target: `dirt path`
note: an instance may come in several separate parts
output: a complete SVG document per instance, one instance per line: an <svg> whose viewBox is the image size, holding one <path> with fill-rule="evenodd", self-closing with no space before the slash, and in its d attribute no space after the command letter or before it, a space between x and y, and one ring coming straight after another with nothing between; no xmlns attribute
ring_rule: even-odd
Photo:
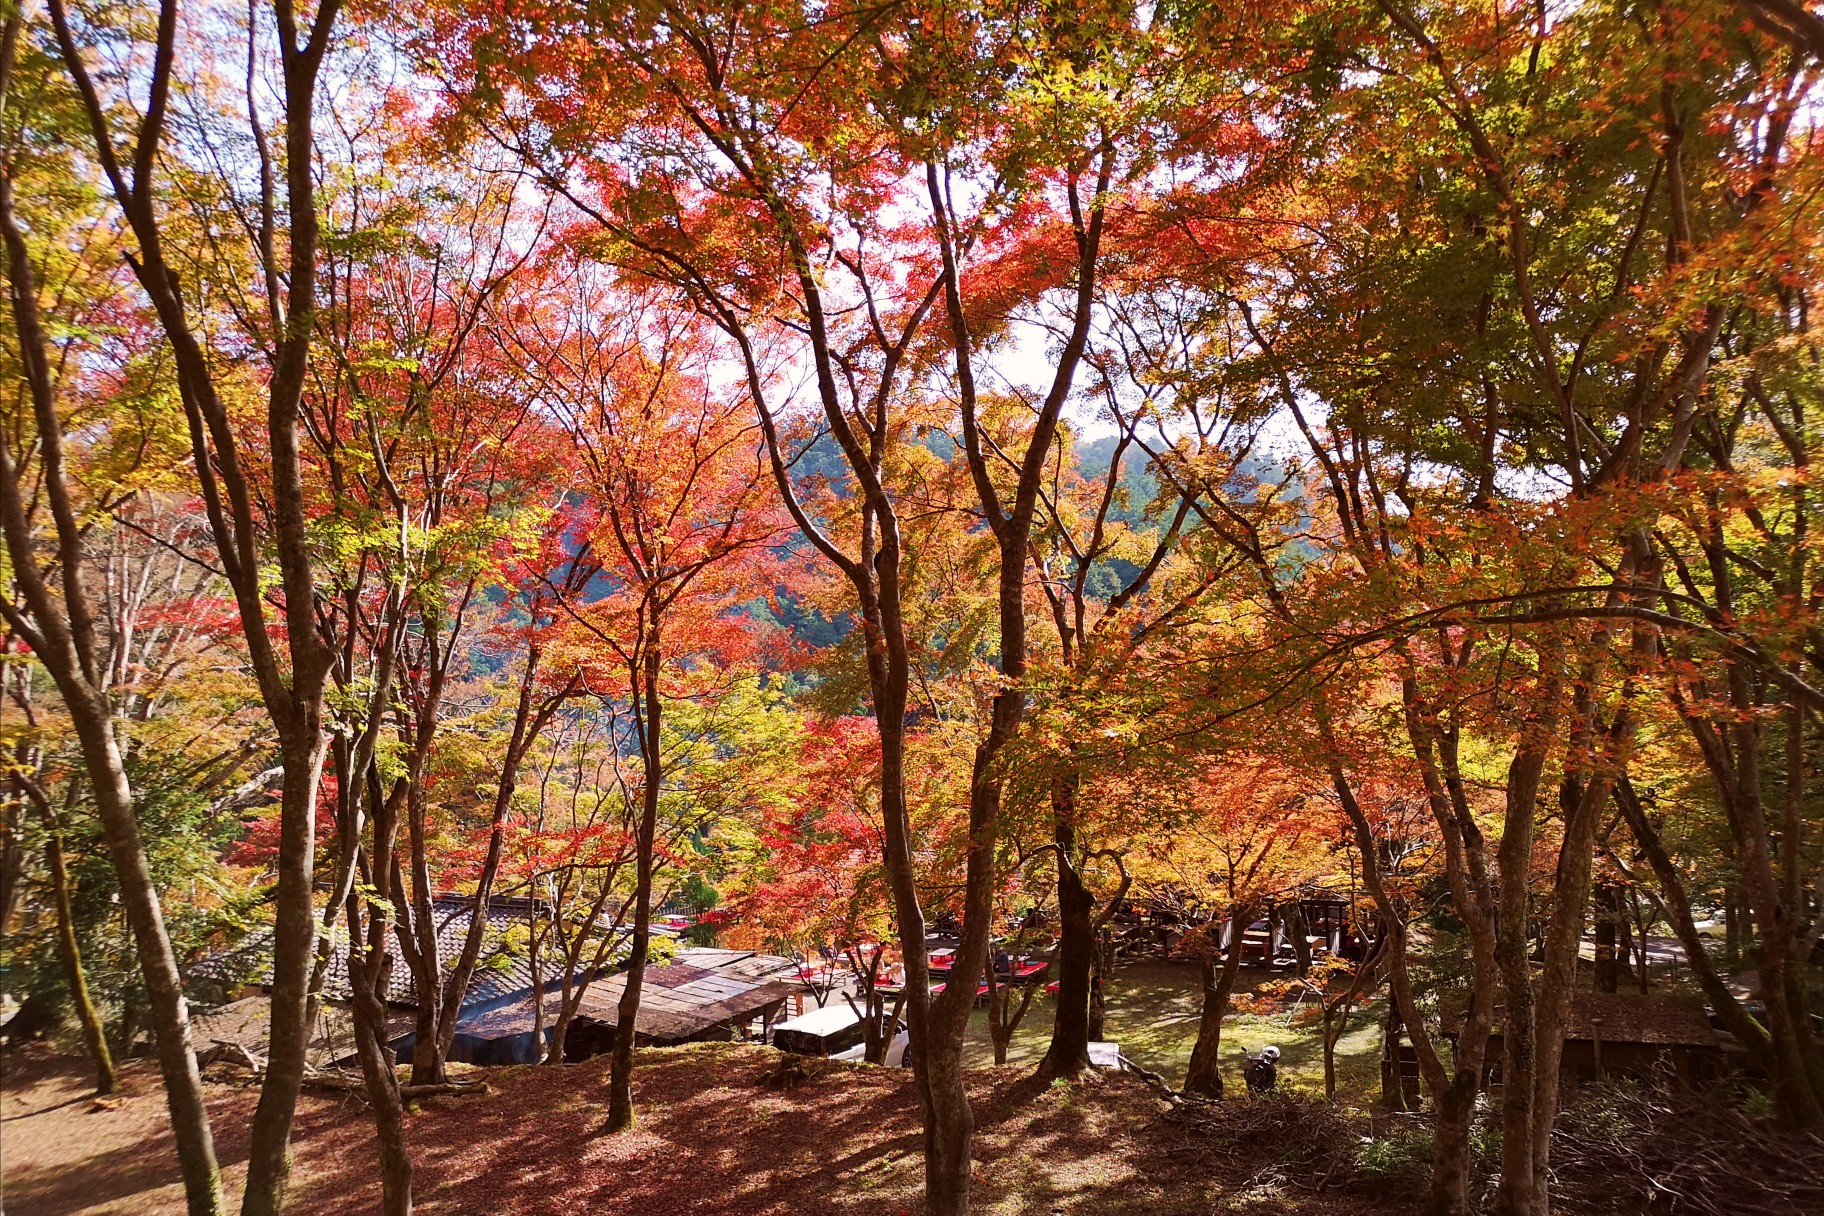
<svg viewBox="0 0 1824 1216"><path fill-rule="evenodd" d="M0 1092L0 1173L6 1210L14 1216L61 1216L72 1213L118 1216L185 1211L163 1094L154 1062L135 1060L120 1068L121 1091L104 1101L93 1099L88 1071L79 1064L28 1046L5 1054ZM216 1083L205 1089L228 1193L237 1194L245 1173L248 1128L258 1091L241 1085ZM306 1174L321 1146L358 1135L367 1127L365 1109L348 1097L307 1095L299 1106L295 1144Z"/></svg>
<svg viewBox="0 0 1824 1216"><path fill-rule="evenodd" d="M921 1173L915 1104L908 1073L843 1065L784 1093L761 1087L759 1074L780 1057L766 1048L706 1045L642 1053L635 1081L642 1122L632 1135L599 1137L605 1060L559 1069L490 1069L494 1091L484 1096L430 1101L410 1119L419 1212L429 1216L682 1216L783 1216L804 1213L909 1216L917 1212ZM1214 1176L1171 1130L1156 1123L1159 1103L1133 1079L1105 1074L1080 1085L1034 1089L1023 1069L976 1073L973 1087L978 1123L977 1210L987 1216L1173 1216L1217 1210L1308 1215L1392 1212L1354 1198L1240 1193L1235 1181ZM81 1069L43 1053L8 1056L0 1112L0 1158L7 1210L17 1216L182 1213L157 1074L144 1062L129 1068L119 1102L100 1108L85 1093ZM362 1105L351 1097L307 1094L299 1109L293 1212L351 1216L378 1211L369 1125ZM236 1084L210 1084L210 1105L231 1196L244 1169L245 1129L257 1092Z"/></svg>

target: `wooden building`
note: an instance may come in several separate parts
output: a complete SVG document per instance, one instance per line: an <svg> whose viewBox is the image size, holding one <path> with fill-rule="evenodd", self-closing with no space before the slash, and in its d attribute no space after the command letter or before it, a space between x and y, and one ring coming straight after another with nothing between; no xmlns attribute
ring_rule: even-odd
<svg viewBox="0 0 1824 1216"><path fill-rule="evenodd" d="M673 961L646 969L636 1025L635 1044L665 1046L694 1042L729 1041L745 1037L756 1022L762 1042L790 999L803 990L790 959L739 951L688 949L679 951ZM564 1059L574 1061L611 1050L617 1029L619 1001L625 989L625 975L619 974L594 982L586 993L566 1033Z"/></svg>
<svg viewBox="0 0 1824 1216"><path fill-rule="evenodd" d="M671 962L649 965L644 974L635 1043L660 1046L741 1038L756 1021L762 1036L800 986L790 978L795 966L787 959L744 951L685 948ZM458 1022L450 1051L450 1060L483 1065L537 1062L545 1054L561 1010L562 993L550 989L543 994L543 1019L537 1019L530 988L483 1007L467 1007ZM572 1062L608 1052L613 1045L626 978L623 972L597 978L588 984L565 1035L564 1058ZM413 1036L407 1034L391 1043L402 1062L410 1062Z"/></svg>
<svg viewBox="0 0 1824 1216"><path fill-rule="evenodd" d="M1559 1076L1565 1084L1583 1084L1602 1076L1622 1076L1646 1082L1668 1081L1681 1086L1703 1086L1726 1069L1724 1047L1701 1006L1662 997L1580 992L1573 995L1565 1029ZM1419 1068L1415 1050L1401 1037L1396 1055L1383 1058L1383 1070L1397 1070L1399 1087L1409 1106L1416 1106L1419 1095ZM1497 1006L1483 1070L1485 1087L1493 1091L1502 1087L1502 1010ZM1464 1005L1461 999L1443 1004L1440 1017L1441 1034L1454 1044L1463 1027Z"/></svg>
<svg viewBox="0 0 1824 1216"><path fill-rule="evenodd" d="M257 991L225 1005L198 1008L191 1017L191 1033L199 1062L265 1060L269 1054L270 996ZM328 1070L354 1058L356 1050L352 1013L346 1004L323 1002L307 1048L306 1061L313 1068ZM387 1034L391 1037L411 1031L415 1021L415 1012L389 1010Z"/></svg>
<svg viewBox="0 0 1824 1216"><path fill-rule="evenodd" d="M792 960L748 951L685 948L669 963L649 966L643 988L637 1042L665 1044L738 1037L757 1019L764 1031L800 989ZM560 1008L559 976L545 975L544 1021L534 1018L532 970L526 953L499 948L512 928L525 925L542 912L539 905L521 898L497 897L489 901L483 962L469 979L448 1059L481 1065L535 1062L542 1058ZM273 936L264 928L236 948L201 961L186 978L203 1005L232 1000L213 1011L198 1011L199 1046L263 1057ZM312 1062L320 1067L345 1066L354 1058L345 949L331 953L320 1020L312 1046ZM608 974L594 977L569 1028L564 1056L576 1060L606 1050L612 1043L625 976ZM395 959L387 995L389 1045L403 1064L415 1054L417 996L410 969ZM473 897L444 895L432 903L440 956L448 967L457 958L475 912ZM655 926L655 936L668 937L671 931ZM573 981L583 983L591 976L580 972Z"/></svg>
<svg viewBox="0 0 1824 1216"><path fill-rule="evenodd" d="M231 1056L242 1051L263 1059L272 967L273 937L270 926L251 932L237 947L201 959L185 973L186 989L197 1006L198 1049L214 1056L218 1047ZM541 913L542 905L525 897L492 897L483 913L486 923L482 963L473 973L464 994L461 1019L475 1019L529 991L532 981L529 961L523 951L503 951L499 946L513 928L526 925ZM317 1067L349 1066L355 1058L345 935L328 957L319 1015L310 1048L310 1062ZM411 969L395 954L386 995L388 1044L405 1047L403 1060L410 1061L419 998ZM439 956L447 969L455 964L476 912L473 896L442 894L431 902Z"/></svg>

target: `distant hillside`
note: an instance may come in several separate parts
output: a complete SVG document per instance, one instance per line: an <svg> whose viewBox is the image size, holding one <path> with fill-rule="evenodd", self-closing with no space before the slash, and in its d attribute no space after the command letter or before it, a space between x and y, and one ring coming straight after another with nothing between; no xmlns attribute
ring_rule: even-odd
<svg viewBox="0 0 1824 1216"><path fill-rule="evenodd" d="M1159 493L1159 482L1148 466L1150 462L1145 452L1136 446L1130 446L1123 457L1121 487L1125 491L1126 503L1118 505L1110 514L1133 527L1143 526L1145 509ZM1110 435L1079 444L1074 451L1079 473L1086 478L1101 479L1106 477L1118 443L1117 436Z"/></svg>

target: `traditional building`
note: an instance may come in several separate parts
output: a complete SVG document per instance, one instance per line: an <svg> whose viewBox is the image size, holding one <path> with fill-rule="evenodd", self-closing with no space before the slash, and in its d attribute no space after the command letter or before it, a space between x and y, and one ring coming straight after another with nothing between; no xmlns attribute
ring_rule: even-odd
<svg viewBox="0 0 1824 1216"><path fill-rule="evenodd" d="M742 951L685 948L670 961L647 968L637 1041L663 1044L737 1035L757 1018L765 1028L799 986L782 980L796 971L791 960ZM528 899L500 897L489 901L483 953L465 992L449 1059L474 1064L532 1063L541 1058L559 1012L561 976L546 974L543 1022L533 1016L534 978L526 949L512 945L515 929L533 925L541 906ZM204 1054L265 1056L272 943L271 930L261 930L235 949L205 959L190 969L187 983L202 1007L195 1016L195 1039ZM601 976L579 971L571 981L587 987L566 1041L565 1058L583 1058L611 1046L624 979L610 965ZM310 1061L319 1068L349 1063L354 1053L346 952L332 951L323 989L322 1013L312 1041ZM411 1061L415 1044L418 995L410 967L395 958L387 991L388 1041L403 1064ZM459 955L474 913L473 898L441 895L433 903L439 956L448 967ZM661 942L676 935L672 928L654 925L654 936Z"/></svg>

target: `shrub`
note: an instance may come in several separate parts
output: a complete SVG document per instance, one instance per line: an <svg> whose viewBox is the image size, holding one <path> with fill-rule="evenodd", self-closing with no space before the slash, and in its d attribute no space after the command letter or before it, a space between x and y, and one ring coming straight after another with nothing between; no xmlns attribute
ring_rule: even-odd
<svg viewBox="0 0 1824 1216"><path fill-rule="evenodd" d="M1405 1191L1421 1191L1429 1180L1435 1140L1429 1124L1413 1120L1400 1123L1382 1135L1363 1139L1355 1150L1354 1159L1357 1169L1365 1179L1384 1187Z"/></svg>

